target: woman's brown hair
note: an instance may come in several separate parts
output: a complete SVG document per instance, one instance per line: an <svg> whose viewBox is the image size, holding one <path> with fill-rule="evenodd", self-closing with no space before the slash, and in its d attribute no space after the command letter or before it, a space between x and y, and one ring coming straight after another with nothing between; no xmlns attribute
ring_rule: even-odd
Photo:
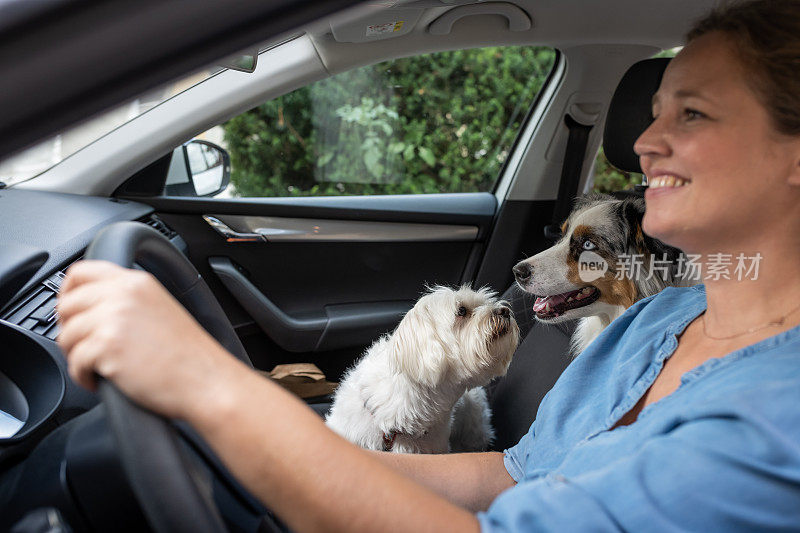
<svg viewBox="0 0 800 533"><path fill-rule="evenodd" d="M800 135L800 0L756 0L732 5L715 10L695 24L687 36L687 43L710 32L722 32L729 38L747 71L754 74L747 79L767 110L778 132L788 135Z"/></svg>

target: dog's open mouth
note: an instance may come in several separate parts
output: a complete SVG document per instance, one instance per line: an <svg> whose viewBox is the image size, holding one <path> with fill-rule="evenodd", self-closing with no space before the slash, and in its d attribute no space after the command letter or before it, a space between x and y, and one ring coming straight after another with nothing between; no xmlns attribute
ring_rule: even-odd
<svg viewBox="0 0 800 533"><path fill-rule="evenodd" d="M536 299L533 306L533 310L539 319L546 319L555 318L570 310L586 306L596 301L600 295L600 291L595 287L591 286L587 286L580 289L560 294L538 297Z"/></svg>

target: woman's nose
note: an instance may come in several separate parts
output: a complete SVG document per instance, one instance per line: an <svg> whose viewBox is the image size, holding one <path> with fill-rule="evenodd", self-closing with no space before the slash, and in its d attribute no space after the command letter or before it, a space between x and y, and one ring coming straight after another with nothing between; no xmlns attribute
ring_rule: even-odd
<svg viewBox="0 0 800 533"><path fill-rule="evenodd" d="M666 151L666 145L664 141L662 128L659 119L655 119L636 140L634 144L634 152L640 157L653 153L660 153Z"/></svg>
<svg viewBox="0 0 800 533"><path fill-rule="evenodd" d="M640 157L640 165L645 173L647 173L647 168L653 157L664 156L669 155L670 148L664 131L663 118L656 118L637 139L634 144L634 152Z"/></svg>

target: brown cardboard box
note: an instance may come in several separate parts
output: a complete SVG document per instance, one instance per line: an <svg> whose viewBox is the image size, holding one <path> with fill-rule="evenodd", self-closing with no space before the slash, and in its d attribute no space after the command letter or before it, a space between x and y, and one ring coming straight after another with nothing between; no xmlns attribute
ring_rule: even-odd
<svg viewBox="0 0 800 533"><path fill-rule="evenodd" d="M316 365L309 363L297 363L278 365L267 375L286 389L293 393L301 398L307 398L331 394L337 387L338 383L327 381L325 375Z"/></svg>

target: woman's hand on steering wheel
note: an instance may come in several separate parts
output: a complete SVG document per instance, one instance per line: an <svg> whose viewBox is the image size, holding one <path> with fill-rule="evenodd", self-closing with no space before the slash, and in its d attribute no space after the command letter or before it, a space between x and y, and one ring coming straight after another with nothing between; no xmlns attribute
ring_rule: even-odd
<svg viewBox="0 0 800 533"><path fill-rule="evenodd" d="M68 359L70 374L75 381L92 391L96 387L96 374L113 381L124 393L144 407L170 418L186 418L186 408L202 405L209 396L220 402L226 381L224 377L232 365L240 365L221 345L204 330L150 273L126 269L104 261L81 261L71 267L61 287L58 306L61 328L58 343Z"/></svg>

